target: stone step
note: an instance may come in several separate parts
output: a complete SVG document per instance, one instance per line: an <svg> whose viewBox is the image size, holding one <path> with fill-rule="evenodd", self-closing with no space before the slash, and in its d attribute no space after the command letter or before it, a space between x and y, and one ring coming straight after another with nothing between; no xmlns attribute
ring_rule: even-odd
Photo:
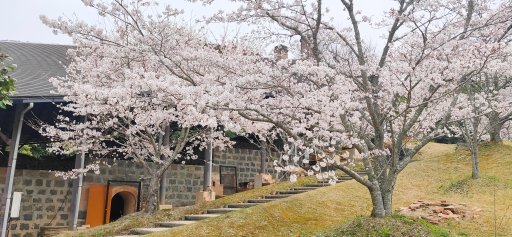
<svg viewBox="0 0 512 237"><path fill-rule="evenodd" d="M359 175L362 176L366 176L367 174L367 172L363 172L359 171L360 172L355 172ZM340 177L351 177L347 174L343 175L337 176Z"/></svg>
<svg viewBox="0 0 512 237"><path fill-rule="evenodd" d="M270 202L275 200L273 199L251 199L246 201L249 203L265 203Z"/></svg>
<svg viewBox="0 0 512 237"><path fill-rule="evenodd" d="M268 195L263 198L267 199L277 199L286 198L292 196L291 194L278 194L274 195Z"/></svg>
<svg viewBox="0 0 512 237"><path fill-rule="evenodd" d="M330 184L328 180L320 180L322 181L318 181L317 183L326 185L327 186L331 185ZM347 179L343 180L336 180L336 184L339 184L350 180L352 179Z"/></svg>
<svg viewBox="0 0 512 237"><path fill-rule="evenodd" d="M349 180L354 179L350 176L338 176L338 178L337 176L338 180Z"/></svg>
<svg viewBox="0 0 512 237"><path fill-rule="evenodd" d="M298 194L308 192L305 190L288 190L284 191L278 191L277 194Z"/></svg>
<svg viewBox="0 0 512 237"><path fill-rule="evenodd" d="M171 229L169 228L160 227L156 228L136 228L131 230L131 233L136 234L144 235L153 233L165 231Z"/></svg>
<svg viewBox="0 0 512 237"><path fill-rule="evenodd" d="M331 186L327 183L314 183L312 184L307 184L304 186L309 187L316 187L314 188L326 187Z"/></svg>
<svg viewBox="0 0 512 237"><path fill-rule="evenodd" d="M173 206L171 205L160 205L159 208L159 210L169 210L173 208Z"/></svg>
<svg viewBox="0 0 512 237"><path fill-rule="evenodd" d="M157 223L157 226L162 227L166 227L170 228L177 227L181 226L195 223L197 221L191 221L183 220L181 221L177 221L161 222Z"/></svg>
<svg viewBox="0 0 512 237"><path fill-rule="evenodd" d="M231 203L233 204L229 204L228 203L227 208L247 208L259 205L259 203Z"/></svg>
<svg viewBox="0 0 512 237"><path fill-rule="evenodd" d="M339 178L335 181L338 183L344 182L350 180L354 179L353 178L349 176L344 176L340 177L337 177ZM328 180L318 180L317 183L327 183L330 181Z"/></svg>
<svg viewBox="0 0 512 237"><path fill-rule="evenodd" d="M297 188L293 188L293 190L304 190L309 191L318 189L320 187L295 187Z"/></svg>
<svg viewBox="0 0 512 237"><path fill-rule="evenodd" d="M240 208L218 208L216 209L209 209L207 210L207 214L224 214L232 211L236 211L242 209Z"/></svg>
<svg viewBox="0 0 512 237"><path fill-rule="evenodd" d="M198 215L186 215L183 219L191 221L190 220L194 221L198 220L202 220L214 217L220 216L220 214L200 214Z"/></svg>

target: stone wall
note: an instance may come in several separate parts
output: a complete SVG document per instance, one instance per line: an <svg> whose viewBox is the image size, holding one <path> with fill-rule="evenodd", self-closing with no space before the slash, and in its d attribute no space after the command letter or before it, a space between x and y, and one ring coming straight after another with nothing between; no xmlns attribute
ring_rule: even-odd
<svg viewBox="0 0 512 237"><path fill-rule="evenodd" d="M15 170L14 192L23 192L20 219L11 221L11 233L13 237L36 237L40 226L65 226L69 224L72 198L72 181L59 179L51 172L44 170ZM203 182L203 165L180 165L176 164L171 166L167 176L169 186L167 187L166 202L175 206L194 205L196 192L202 190ZM128 161L118 161L114 163L107 161L111 167L105 166L101 167L100 174L88 174L84 177L84 181L79 214L79 225L84 224L87 213L88 190L89 184L106 184L108 180L142 181L142 199L147 189L148 180L144 178L144 171L142 165ZM259 150L252 150L236 148L223 151L215 150L213 172L219 172L220 165L233 166L237 168L237 183L254 181L254 176L259 173L260 161ZM0 191L4 192L3 187L5 183L5 174L6 168L1 167L0 172ZM267 173L274 173L271 162L267 161Z"/></svg>
<svg viewBox="0 0 512 237"><path fill-rule="evenodd" d="M201 190L203 177L203 166L187 165L173 164L168 171L167 178L168 187L166 189L166 202L175 206L182 206L194 204L195 200L195 193ZM136 163L128 161L116 161L115 164L107 161L111 167L102 166L100 169L100 174L89 174L84 177L84 187L87 189L87 184L93 183L106 184L108 180L138 181L142 181L141 200L146 198L145 194L149 187L149 181L145 175L145 171L140 163ZM82 194L80 213L79 218L85 223L87 204L87 190ZM112 185L121 185L119 183L118 183Z"/></svg>
<svg viewBox="0 0 512 237"><path fill-rule="evenodd" d="M40 226L50 225L55 226L66 226L69 219L69 214L71 206L71 182L56 178L53 174L47 171L35 170L16 170L13 191L16 192L23 192L20 216L19 220L12 220L10 226L11 230L10 232L12 237L36 237ZM6 168L1 167L0 170L0 188L3 195L4 189Z"/></svg>
<svg viewBox="0 0 512 237"><path fill-rule="evenodd" d="M195 196L196 192L201 191L203 187L203 166L191 165L172 165L167 175L168 185L166 189L166 201L174 206L182 206L191 205L195 203Z"/></svg>
<svg viewBox="0 0 512 237"><path fill-rule="evenodd" d="M234 148L232 149L228 149L221 151L216 149L213 154L213 161L214 165L213 170L215 172L219 172L221 166L236 166L238 178L237 176L238 183L245 182L253 182L255 175L259 174L260 166L260 150L252 150L246 149ZM272 161L266 160L266 173L274 174L275 172Z"/></svg>

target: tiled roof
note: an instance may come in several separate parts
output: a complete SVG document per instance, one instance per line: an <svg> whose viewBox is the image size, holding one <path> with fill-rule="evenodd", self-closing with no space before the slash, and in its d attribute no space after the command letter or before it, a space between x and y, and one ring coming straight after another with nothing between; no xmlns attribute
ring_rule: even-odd
<svg viewBox="0 0 512 237"><path fill-rule="evenodd" d="M65 76L65 67L68 63L67 50L74 46L48 44L28 43L5 41L0 41L0 51L6 53L13 59L12 63L17 64L17 69L11 76L16 79L15 86L15 93L12 97L13 99L20 98L40 98L59 96L50 92L55 90L49 80L51 77Z"/></svg>

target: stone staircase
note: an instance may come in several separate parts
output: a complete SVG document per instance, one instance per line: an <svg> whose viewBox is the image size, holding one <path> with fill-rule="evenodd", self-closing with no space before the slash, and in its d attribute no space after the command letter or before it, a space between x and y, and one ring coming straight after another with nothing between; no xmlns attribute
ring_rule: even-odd
<svg viewBox="0 0 512 237"><path fill-rule="evenodd" d="M273 201L278 199L287 198L294 195L303 193L323 187L331 186L327 181L318 181L317 183L309 184L302 187L296 187L290 190L277 191L274 195L267 195L258 199L253 199L247 200L243 203L231 203L222 208L207 209L206 214L186 215L182 220L156 223L156 227L150 228L136 228L131 230L130 233L134 235L127 235L132 236L144 235L168 230L172 228L191 224L205 219L217 217L230 212L239 210L243 208L248 208ZM346 181L353 179L349 176L342 176L338 178L337 184Z"/></svg>

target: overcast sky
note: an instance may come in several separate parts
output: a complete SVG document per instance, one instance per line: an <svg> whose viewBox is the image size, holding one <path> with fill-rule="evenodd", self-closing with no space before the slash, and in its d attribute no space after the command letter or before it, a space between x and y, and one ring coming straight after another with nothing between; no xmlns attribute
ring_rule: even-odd
<svg viewBox="0 0 512 237"><path fill-rule="evenodd" d="M97 22L99 18L93 9L85 7L80 0L5 0L2 4L2 11L0 14L1 29L0 27L0 40L12 40L26 42L63 44L72 44L71 39L65 35L54 35L50 29L41 23L39 19L39 15L45 15L51 18L56 18L60 16L71 18L77 17L91 23ZM222 0L213 6L206 8L199 4L193 4L180 0L160 0L160 5L172 4L173 7L177 8L184 9L186 13L184 17L188 19L196 18L213 13L219 9L228 10L233 10L233 4L229 4ZM366 15L373 16L378 16L392 5L389 0L358 0L357 3ZM370 38L374 45L379 45L379 36L383 33L371 28L362 29L366 36ZM339 1L329 0L325 3L330 4L340 3ZM212 31L224 31L222 26L217 28L213 28ZM340 12L333 9L331 9L332 12ZM338 6L332 5L331 8L336 8Z"/></svg>
<svg viewBox="0 0 512 237"><path fill-rule="evenodd" d="M6 0L2 5L2 13L0 13L0 20L2 26L0 30L0 40L11 40L27 42L43 43L72 44L71 38L65 35L54 35L50 29L41 23L39 16L45 15L52 19L61 16L72 18L77 17L91 23L98 22L99 18L95 10L84 6L80 0ZM178 0L159 0L161 5L172 4L173 7L186 10L186 18L200 17L212 12L216 8L205 8L200 4L193 4ZM219 4L215 7L229 8L230 4Z"/></svg>

